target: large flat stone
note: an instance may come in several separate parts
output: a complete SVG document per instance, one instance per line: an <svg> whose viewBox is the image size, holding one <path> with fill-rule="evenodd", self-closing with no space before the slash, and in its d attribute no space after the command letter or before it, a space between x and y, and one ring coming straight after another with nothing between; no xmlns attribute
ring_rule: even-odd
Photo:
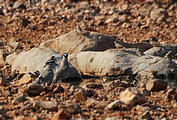
<svg viewBox="0 0 177 120"><path fill-rule="evenodd" d="M61 54L64 51L70 54L76 54L82 51L103 51L111 48L115 48L114 41L116 40L115 37L102 34L94 32L86 31L85 31L74 30L70 32L60 36L54 39L48 41L42 42L40 46L44 47L48 47L53 49L59 53Z"/></svg>

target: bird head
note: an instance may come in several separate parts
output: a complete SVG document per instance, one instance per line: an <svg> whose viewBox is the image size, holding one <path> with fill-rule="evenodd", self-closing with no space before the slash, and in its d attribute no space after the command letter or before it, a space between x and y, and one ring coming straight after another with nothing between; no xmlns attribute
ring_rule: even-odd
<svg viewBox="0 0 177 120"><path fill-rule="evenodd" d="M55 63L56 59L55 56L53 56L45 63L44 67L48 66L46 65L50 65L54 63Z"/></svg>
<svg viewBox="0 0 177 120"><path fill-rule="evenodd" d="M68 57L68 54L67 53L63 53L63 58L64 56L67 60Z"/></svg>

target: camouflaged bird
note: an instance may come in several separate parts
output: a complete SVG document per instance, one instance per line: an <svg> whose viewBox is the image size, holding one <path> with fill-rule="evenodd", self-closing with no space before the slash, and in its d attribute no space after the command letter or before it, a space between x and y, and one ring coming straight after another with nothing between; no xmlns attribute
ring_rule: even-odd
<svg viewBox="0 0 177 120"><path fill-rule="evenodd" d="M45 82L46 83L51 84L52 80L53 80L54 74L53 68L56 64L55 63L55 57L53 56L45 63L44 67L36 81L36 82L40 84Z"/></svg>
<svg viewBox="0 0 177 120"><path fill-rule="evenodd" d="M63 55L62 62L61 60L60 66L59 66L54 74L54 77L52 83L59 82L57 81L62 81L62 80L67 78L68 77L70 72L69 73L70 67L68 60L68 54L66 53L61 54Z"/></svg>

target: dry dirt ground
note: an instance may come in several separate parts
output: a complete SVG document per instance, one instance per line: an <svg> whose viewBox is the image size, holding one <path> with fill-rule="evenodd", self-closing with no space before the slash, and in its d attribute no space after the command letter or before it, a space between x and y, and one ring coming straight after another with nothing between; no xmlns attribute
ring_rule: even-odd
<svg viewBox="0 0 177 120"><path fill-rule="evenodd" d="M117 1L105 0L77 1L63 0L57 3L57 0L52 0L49 2L46 0L42 0L34 4L24 0L0 0L0 48L7 52L7 54L17 51L27 50L38 46L42 42L56 37L66 33L74 29L79 24L84 29L114 36L119 39L125 42L140 42L144 41L159 44L173 44L177 43L177 4L175 0L171 1L158 1L154 0L140 1L137 0L133 1ZM7 119L26 120L57 119L94 119L92 120L101 119L113 120L122 119L162 119L164 120L177 119L177 95L177 91L176 87L168 86L167 89L157 92L149 92L147 96L146 95L147 102L141 105L130 107L119 103L116 107L110 110L104 108L110 103L119 99L119 93L129 87L134 86L130 83L123 83L118 80L112 81L108 83L103 83L103 80L97 79L85 79L75 87L72 83L59 83L41 88L43 92L36 96L31 96L24 94L19 99L19 93L25 92L22 87L10 85L7 81L10 80L9 65L1 66L2 75L1 79L5 79L5 83L1 82L0 93L0 119L4 120ZM79 93L80 88L78 86L82 87L86 86L86 90ZM52 101L52 103L40 103L40 101ZM16 43L20 45L17 49L13 49ZM58 111L58 116L53 117ZM77 98L77 93L79 94L79 98ZM85 95L87 99L85 103Z"/></svg>

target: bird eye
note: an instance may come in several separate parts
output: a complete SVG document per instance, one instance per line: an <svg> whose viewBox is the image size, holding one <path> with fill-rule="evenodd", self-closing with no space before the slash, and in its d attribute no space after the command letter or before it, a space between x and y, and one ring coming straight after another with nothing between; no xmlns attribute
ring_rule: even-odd
<svg viewBox="0 0 177 120"><path fill-rule="evenodd" d="M67 57L69 55L67 53L63 53L63 56Z"/></svg>
<svg viewBox="0 0 177 120"><path fill-rule="evenodd" d="M55 56L52 56L51 59L55 59Z"/></svg>

